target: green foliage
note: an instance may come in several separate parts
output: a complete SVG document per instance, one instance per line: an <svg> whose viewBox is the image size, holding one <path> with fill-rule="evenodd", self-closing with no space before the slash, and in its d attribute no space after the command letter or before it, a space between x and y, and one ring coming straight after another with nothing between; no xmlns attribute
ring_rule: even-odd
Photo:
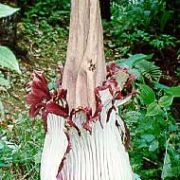
<svg viewBox="0 0 180 180"><path fill-rule="evenodd" d="M67 29L59 26L58 25L54 26L53 26L46 21L47 20L42 20L36 24L33 23L28 20L24 20L24 24L25 30L24 32L26 37L30 37L31 38L29 42L27 43L32 43L33 41L33 46L31 51L28 53L32 56L36 56L36 57L41 63L45 65L48 61L48 65L51 61L57 61L55 62L61 61L62 63L65 59L65 53L67 45L67 40L65 39L67 36ZM25 44L27 51L29 47ZM24 45L24 42L22 42L22 45Z"/></svg>
<svg viewBox="0 0 180 180"><path fill-rule="evenodd" d="M167 95L162 96L159 100L159 103L161 107L168 107L172 105L173 101L173 96Z"/></svg>
<svg viewBox="0 0 180 180"><path fill-rule="evenodd" d="M70 1L68 0L61 0L61 2L58 1L60 0L45 0L47 1L42 0L38 0L34 5L34 6L29 9L26 14L26 16L28 19L37 20L45 20L50 24L55 25L56 23L60 23L65 19L67 19L68 14L69 16L70 5Z"/></svg>
<svg viewBox="0 0 180 180"><path fill-rule="evenodd" d="M138 84L138 87L140 91L140 96L138 96L142 99L141 100L142 103L147 105L153 103L155 100L155 94L153 90L148 85L144 84Z"/></svg>
<svg viewBox="0 0 180 180"><path fill-rule="evenodd" d="M169 46L171 47L175 47L176 45L175 40L176 42L176 38L170 35L161 34L160 36L155 38L149 42L149 44L156 48L161 49L162 49Z"/></svg>
<svg viewBox="0 0 180 180"><path fill-rule="evenodd" d="M41 154L44 137L44 131L40 119L35 122L28 118L27 110L23 102L24 111L21 109L20 113L12 113L8 110L10 102L15 108L19 108L20 105L14 101L13 97L5 95L5 99L8 103L0 101L0 179L6 180L15 179L39 180L40 164ZM56 65L52 68L49 64L57 64L58 61L64 61L67 42L67 26L62 25L67 17L65 17L69 11L69 2L53 0L44 1L40 0L33 5L35 6L28 6L25 17L18 27L22 37L18 39L18 45L28 50L28 58L33 59L36 68L42 69L42 66L48 68L54 69L51 73L54 78ZM14 65L14 56L5 48L8 54L3 55L3 67L6 62L6 68L17 69L18 65ZM9 87L9 79L4 79L7 75L6 70L4 74L0 73L0 84ZM24 85L18 83L18 87L23 88L27 81L27 75L25 79L24 74L20 78L16 78ZM17 95L19 97L19 90L23 93L23 97L19 100L24 102L24 89L19 89L15 86L14 91L18 89ZM13 114L13 122L5 117L12 116L8 114ZM19 0L23 3L21 5L29 3L26 0ZM13 99L12 103L10 99ZM31 72L28 71L27 74Z"/></svg>
<svg viewBox="0 0 180 180"><path fill-rule="evenodd" d="M40 121L35 122L35 124L33 124L32 120L26 117L26 113L21 113L23 114L15 115L16 122L8 124L8 126L4 128L0 126L0 132L1 136L0 145L0 172L2 180L17 179L21 179L37 180L39 179L40 163L42 146L43 134L43 129L40 124Z"/></svg>
<svg viewBox="0 0 180 180"><path fill-rule="evenodd" d="M4 46L0 46L0 67L2 68L6 68L10 70L13 70L19 73L21 73L20 69L19 68L18 61L17 61L15 56L12 51L8 48ZM5 5L4 5L0 3L0 18L3 18L9 16L13 14L19 10L18 8L13 8L9 6ZM8 80L4 78L4 74L0 71L0 86L10 87L8 86L10 85L9 80Z"/></svg>
<svg viewBox="0 0 180 180"><path fill-rule="evenodd" d="M171 137L171 139L170 137L166 143L166 151L164 157L164 161L163 168L162 172L161 177L163 180L165 179L169 179L169 177L174 177L172 176L179 175L175 178L173 179L178 179L180 175L179 169L180 171L180 165L179 160L180 156L179 153L180 155L179 144L178 139L174 138L176 137ZM178 131L178 135L180 135L179 133ZM171 145L174 144L173 146ZM173 163L173 167L172 165ZM176 144L178 145L175 145Z"/></svg>
<svg viewBox="0 0 180 180"><path fill-rule="evenodd" d="M131 56L125 61L119 61L119 65L122 66L128 66L129 68L133 68L135 65L136 64L143 60L147 60L152 58L152 55L138 54L136 54Z"/></svg>
<svg viewBox="0 0 180 180"><path fill-rule="evenodd" d="M159 67L153 64L152 62L148 61L149 60L152 58L152 55L136 54L131 56L126 60L120 60L116 62L121 66L124 66L130 68L130 72L134 74L138 79L144 79L144 78L152 82L158 82L159 79L161 75L161 71Z"/></svg>
<svg viewBox="0 0 180 180"><path fill-rule="evenodd" d="M143 61L140 62L135 65L136 68L139 69L139 70L144 77L151 81L153 81L157 82L159 79L161 75L161 71L159 67L155 65L151 62L143 60Z"/></svg>
<svg viewBox="0 0 180 180"><path fill-rule="evenodd" d="M166 26L168 22L172 17L173 13L172 11L167 9L167 5L166 0L160 0L162 1L154 0L141 0L143 1L138 1L130 3L123 4L121 3L113 3L113 9L112 7L113 15L113 20L115 20L115 17L120 17L116 20L120 22L126 21L126 25L123 29L130 30L131 30L137 27L137 29L142 28L146 30L148 29L153 32L162 30L163 31ZM152 25L152 24L157 26L155 30L151 25Z"/></svg>
<svg viewBox="0 0 180 180"><path fill-rule="evenodd" d="M145 47L149 46L149 48L154 48L160 51L168 47L177 47L177 40L174 36L172 29L172 22L173 18L177 18L174 11L167 7L170 3L165 0L143 0L141 1L137 1L133 2L129 1L124 2L124 1L121 2L117 1L112 3L112 22L108 23L106 28L106 32L110 34L114 37L113 44L117 45L122 56L126 55L133 52L136 47ZM175 26L173 31L176 31Z"/></svg>
<svg viewBox="0 0 180 180"><path fill-rule="evenodd" d="M2 68L6 68L10 70L13 70L19 73L21 73L20 69L19 68L18 61L17 61L15 56L12 51L8 48L4 46L0 46L0 67ZM5 86L6 88L10 86L10 84L9 80L5 78L3 73L0 70L0 86Z"/></svg>
<svg viewBox="0 0 180 180"><path fill-rule="evenodd" d="M132 149L130 152L131 160L134 171L138 173L143 179L160 179L160 174L163 174L163 177L169 178L176 179L180 176L179 171L176 170L180 167L180 165L178 160L179 156L179 150L180 146L175 142L179 140L178 128L169 109L169 104L166 104L166 106L159 104L163 100L159 101L156 97L156 100L150 104L146 105L138 103L136 99L129 104L126 108L121 111L124 115L126 121L131 129L132 145ZM166 150L166 143L169 138L170 140L169 145L172 149L173 153L168 152L164 153ZM169 159L167 163L167 157L166 153L168 153ZM167 171L167 165L168 164L169 168Z"/></svg>
<svg viewBox="0 0 180 180"><path fill-rule="evenodd" d="M7 68L11 70L13 70L19 73L20 73L19 64L18 66L18 61L17 61L15 56L9 48L2 46L0 46L0 66L3 68Z"/></svg>
<svg viewBox="0 0 180 180"><path fill-rule="evenodd" d="M168 95L169 94L174 97L180 97L180 86L176 87L166 88L165 90Z"/></svg>
<svg viewBox="0 0 180 180"><path fill-rule="evenodd" d="M18 64L14 55L7 47L1 46L0 47L0 66L8 68L12 70L14 70L18 72L20 72L18 65ZM20 9L16 8L13 8L9 6L5 5L4 5L0 3L0 18L6 17L11 15L18 11Z"/></svg>
<svg viewBox="0 0 180 180"><path fill-rule="evenodd" d="M70 1L66 0L61 1L61 3L57 0L49 0L45 1L41 0L37 0L33 5L34 6L28 6L27 11L25 11L25 17L23 20L23 35L27 38L29 42L27 43L32 44L32 48L30 52L28 53L32 56L36 56L36 60L37 59L42 62L42 64L46 64L47 60L49 62L53 60L58 61L56 62L61 61L61 62L65 60L65 53L67 44L65 39L67 36L68 31L67 26L69 17L69 13ZM23 46L25 45L25 47L28 51L28 47L26 42L20 42L22 47ZM39 60L40 59L44 59L44 61ZM63 53L62 51L61 49L63 49Z"/></svg>
<svg viewBox="0 0 180 180"><path fill-rule="evenodd" d="M120 114L122 114L125 120L128 124L131 130L132 144L132 148L130 152L131 160L134 171L138 173L143 180L156 179L177 179L180 175L180 170L179 172L180 165L179 160L180 156L179 154L180 144L177 142L180 137L180 135L178 132L178 128L171 112L171 107L173 103L174 98L180 97L180 86L174 87L168 87L161 84L158 81L161 74L160 69L148 60L152 58L152 56L141 54L131 55L127 60L122 60L118 61L119 64L129 68L131 73L133 68L136 75L137 73L139 78L135 81L134 85L138 90L138 94L131 102L120 109ZM142 62L149 62L148 66L144 66L144 70L141 66L136 66ZM149 68L150 66L154 67L154 71L159 73L149 73ZM150 78L146 75L146 71L152 76L156 75L158 74L157 78ZM146 78L150 81L145 81Z"/></svg>

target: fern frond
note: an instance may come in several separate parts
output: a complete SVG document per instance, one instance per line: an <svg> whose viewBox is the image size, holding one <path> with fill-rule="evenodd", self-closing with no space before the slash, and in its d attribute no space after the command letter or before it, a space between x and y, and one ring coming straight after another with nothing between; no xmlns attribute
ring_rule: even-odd
<svg viewBox="0 0 180 180"><path fill-rule="evenodd" d="M161 74L161 71L159 67L153 64L153 63L146 60L143 60L138 62L133 66L136 68L141 72L142 76L151 81L158 82L160 78Z"/></svg>

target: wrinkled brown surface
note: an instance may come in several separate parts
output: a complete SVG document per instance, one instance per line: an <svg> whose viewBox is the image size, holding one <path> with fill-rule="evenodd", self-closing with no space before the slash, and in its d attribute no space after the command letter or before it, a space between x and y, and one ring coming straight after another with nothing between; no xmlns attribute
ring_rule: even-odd
<svg viewBox="0 0 180 180"><path fill-rule="evenodd" d="M88 106L93 108L93 111L95 108L95 103L94 88L100 85L105 79L106 74L104 53L103 46L103 33L100 14L99 1L97 0L72 0L70 30L67 57L64 71L63 82L63 88L67 89L67 98L69 105L71 109L80 106Z"/></svg>

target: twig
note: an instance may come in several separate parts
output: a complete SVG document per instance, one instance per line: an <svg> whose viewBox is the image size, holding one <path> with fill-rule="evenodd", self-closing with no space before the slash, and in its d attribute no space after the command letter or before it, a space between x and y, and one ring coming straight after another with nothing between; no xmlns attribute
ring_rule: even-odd
<svg viewBox="0 0 180 180"><path fill-rule="evenodd" d="M146 157L143 157L144 160L156 166L159 164L151 160Z"/></svg>

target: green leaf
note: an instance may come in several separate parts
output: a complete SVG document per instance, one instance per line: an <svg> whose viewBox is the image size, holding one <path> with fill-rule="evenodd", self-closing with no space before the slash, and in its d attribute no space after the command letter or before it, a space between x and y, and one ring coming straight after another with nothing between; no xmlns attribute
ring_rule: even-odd
<svg viewBox="0 0 180 180"><path fill-rule="evenodd" d="M138 54L136 54L131 56L127 59L129 67L133 67L134 65L140 61L147 59L151 59L152 57L152 55Z"/></svg>
<svg viewBox="0 0 180 180"><path fill-rule="evenodd" d="M0 3L0 18L9 16L15 13L20 9L18 8L13 8L9 6L5 5L4 5Z"/></svg>
<svg viewBox="0 0 180 180"><path fill-rule="evenodd" d="M152 152L157 150L159 146L159 142L156 140L155 140L150 144L149 148L149 152L150 150Z"/></svg>
<svg viewBox="0 0 180 180"><path fill-rule="evenodd" d="M163 96L159 99L159 105L162 107L168 107L172 105L173 100L173 96L167 95Z"/></svg>
<svg viewBox="0 0 180 180"><path fill-rule="evenodd" d="M161 113L162 111L159 105L155 102L152 103L148 106L146 116L155 116Z"/></svg>
<svg viewBox="0 0 180 180"><path fill-rule="evenodd" d="M5 168L11 166L8 164L6 164L0 161L0 168Z"/></svg>
<svg viewBox="0 0 180 180"><path fill-rule="evenodd" d="M142 76L151 81L153 81L158 82L161 75L161 71L159 67L153 64L153 63L146 60L143 60L135 64L135 68L136 68L141 72Z"/></svg>
<svg viewBox="0 0 180 180"><path fill-rule="evenodd" d="M164 159L164 163L162 172L161 177L163 180L167 177L173 177L172 170L172 166L169 154L168 153L168 147L167 145Z"/></svg>
<svg viewBox="0 0 180 180"><path fill-rule="evenodd" d="M140 77L140 75L151 81L153 81L158 82L161 75L161 71L160 68L151 62L150 62L146 60L152 59L153 54L148 55L142 54L136 54L131 56L126 60L121 60L117 61L117 65L118 64L123 67L128 67L130 69L136 69L139 71L134 71L138 78Z"/></svg>
<svg viewBox="0 0 180 180"><path fill-rule="evenodd" d="M176 86L178 87L172 87L168 89L165 89L165 92L168 94L172 95L174 97L180 97L180 86Z"/></svg>
<svg viewBox="0 0 180 180"><path fill-rule="evenodd" d="M121 66L127 66L131 68L136 64L134 63L136 63L143 60L147 59L151 59L152 57L152 55L139 54L135 54L135 55L130 56L127 60L123 61L120 62L119 60L118 64Z"/></svg>
<svg viewBox="0 0 180 180"><path fill-rule="evenodd" d="M145 141L149 143L153 141L155 138L155 136L151 134L145 134L140 137L145 140Z"/></svg>
<svg viewBox="0 0 180 180"><path fill-rule="evenodd" d="M154 84L154 88L160 90L164 90L169 89L169 87L163 84L157 82L157 83Z"/></svg>
<svg viewBox="0 0 180 180"><path fill-rule="evenodd" d="M16 72L21 73L20 69L19 68L18 62L15 56L10 49L4 46L0 46L0 66L7 68L11 70L15 70Z"/></svg>
<svg viewBox="0 0 180 180"><path fill-rule="evenodd" d="M127 119L127 121L136 123L137 121L138 123L139 118L140 120L141 114L139 111L128 111L125 115L125 119Z"/></svg>
<svg viewBox="0 0 180 180"><path fill-rule="evenodd" d="M145 105L146 103L146 105L150 104L155 101L155 94L152 88L151 88L147 85L143 84L139 84L140 93L140 97L141 97Z"/></svg>

